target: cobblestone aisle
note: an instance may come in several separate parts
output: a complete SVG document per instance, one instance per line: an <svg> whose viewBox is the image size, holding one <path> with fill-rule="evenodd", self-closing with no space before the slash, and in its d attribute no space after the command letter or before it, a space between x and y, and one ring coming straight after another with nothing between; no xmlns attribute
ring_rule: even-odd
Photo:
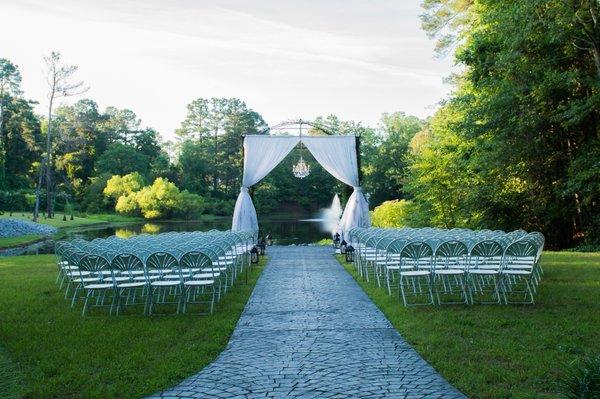
<svg viewBox="0 0 600 399"><path fill-rule="evenodd" d="M217 398L446 398L464 398L410 347L362 290L331 255L331 248L300 246L296 247L268 247L270 261L263 272L226 349L216 360L201 371L173 388L160 393L156 397Z"/></svg>

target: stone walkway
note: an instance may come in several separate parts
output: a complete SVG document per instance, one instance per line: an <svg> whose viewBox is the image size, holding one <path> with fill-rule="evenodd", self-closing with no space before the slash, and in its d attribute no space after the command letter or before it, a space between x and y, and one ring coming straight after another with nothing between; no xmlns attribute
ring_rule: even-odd
<svg viewBox="0 0 600 399"><path fill-rule="evenodd" d="M270 261L261 276L227 347L217 359L197 374L154 397L220 398L464 398L411 348L351 277L339 264L331 254L331 247L268 247Z"/></svg>

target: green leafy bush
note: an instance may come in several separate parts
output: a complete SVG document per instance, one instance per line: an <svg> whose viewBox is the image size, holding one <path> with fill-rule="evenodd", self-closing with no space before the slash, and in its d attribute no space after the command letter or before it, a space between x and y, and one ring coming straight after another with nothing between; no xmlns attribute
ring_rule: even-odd
<svg viewBox="0 0 600 399"><path fill-rule="evenodd" d="M123 195L119 197L116 204L115 209L118 213L128 214L132 215L137 213L138 207L136 197L136 193L132 193L127 195Z"/></svg>
<svg viewBox="0 0 600 399"><path fill-rule="evenodd" d="M0 210L12 212L15 211L29 211L33 208L28 199L28 193L23 190L17 190L13 191L0 191Z"/></svg>
<svg viewBox="0 0 600 399"><path fill-rule="evenodd" d="M401 227L409 225L409 221L411 202L406 200L392 200L390 201L386 201L374 209L371 216L373 226L380 227Z"/></svg>
<svg viewBox="0 0 600 399"><path fill-rule="evenodd" d="M123 176L114 176L107 181L107 185L103 192L106 197L116 199L115 210L120 213L132 215L141 215L147 219L154 219L170 217L176 217L191 218L200 213L204 208L204 200L200 196L190 193L186 190L182 191L173 183L164 178L156 178L152 185L144 186L142 176L136 172Z"/></svg>
<svg viewBox="0 0 600 399"><path fill-rule="evenodd" d="M179 193L178 200L177 209L176 211L177 215L185 218L190 219L194 217L202 212L204 208L204 199L196 194L190 193L186 190L184 190Z"/></svg>
<svg viewBox="0 0 600 399"><path fill-rule="evenodd" d="M81 204L81 208L92 214L102 213L114 207L114 200L111 199L104 196L103 193L108 181L112 177L109 175L103 175L90 178L90 184L84 189Z"/></svg>
<svg viewBox="0 0 600 399"><path fill-rule="evenodd" d="M137 171L123 176L117 175L112 176L107 182L103 191L105 196L118 200L121 196L130 194L139 191L145 184L144 178Z"/></svg>
<svg viewBox="0 0 600 399"><path fill-rule="evenodd" d="M164 217L169 215L179 208L179 198L180 192L174 183L170 182L166 179L161 178L157 178L151 186L144 187L135 194L135 199L142 214L146 219L154 219Z"/></svg>

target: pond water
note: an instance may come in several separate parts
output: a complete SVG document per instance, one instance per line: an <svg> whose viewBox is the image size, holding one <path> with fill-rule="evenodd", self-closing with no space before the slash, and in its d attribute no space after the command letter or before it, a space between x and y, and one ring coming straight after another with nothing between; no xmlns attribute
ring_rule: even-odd
<svg viewBox="0 0 600 399"><path fill-rule="evenodd" d="M66 231L65 235L62 239L69 239L80 238L88 240L108 237L114 235L124 238L144 233L149 234L157 234L172 231L184 232L189 231L206 231L211 229L228 230L231 226L231 219L224 217L208 221L184 221L180 222L166 221L127 223L116 223L70 229ZM302 219L290 217L259 218L260 236L270 234L275 244L283 245L313 243L330 236L327 232L323 232L320 219ZM0 256L8 256L32 254L42 254L53 253L54 240L50 239L21 247L0 251Z"/></svg>

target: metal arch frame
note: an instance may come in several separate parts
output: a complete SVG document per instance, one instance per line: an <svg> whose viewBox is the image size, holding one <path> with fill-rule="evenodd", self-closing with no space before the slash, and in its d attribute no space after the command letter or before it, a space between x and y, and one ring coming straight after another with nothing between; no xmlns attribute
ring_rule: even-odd
<svg viewBox="0 0 600 399"><path fill-rule="evenodd" d="M310 126L327 135L334 136L341 135L333 131L332 127L324 124L298 118L300 119L285 121L272 126L268 126L268 127L259 132L259 134L272 134L272 132L283 131L294 126L299 125L302 127L302 125ZM354 135L358 137L360 135Z"/></svg>

